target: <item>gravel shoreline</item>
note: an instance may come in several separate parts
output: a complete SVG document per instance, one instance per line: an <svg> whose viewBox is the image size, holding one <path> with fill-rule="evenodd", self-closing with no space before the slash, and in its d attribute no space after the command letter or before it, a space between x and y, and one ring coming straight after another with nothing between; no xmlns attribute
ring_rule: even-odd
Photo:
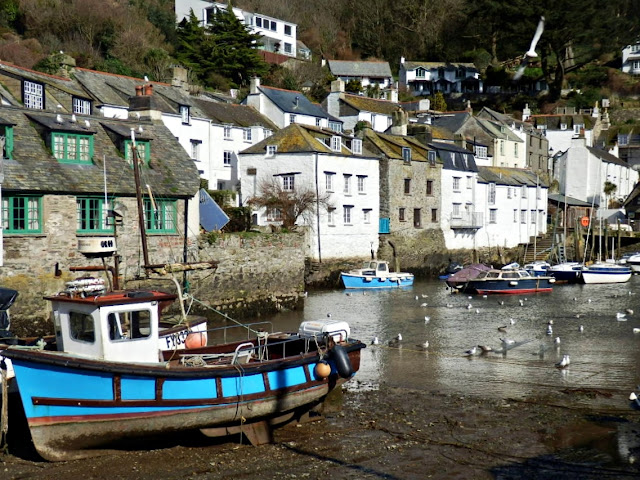
<svg viewBox="0 0 640 480"><path fill-rule="evenodd" d="M640 478L640 428L638 413L626 407L625 399L621 399L621 409L615 412L571 407L561 401L568 395L599 395L600 392L558 392L558 397L522 400L510 399L491 399L382 386L378 391L344 392L342 410L329 414L322 420L276 430L274 444L255 447L229 439L209 439L195 432L131 442L128 450L111 455L69 462L50 463L39 460L24 445L24 438L10 438L9 451L0 456L0 479L33 478L43 479L80 478L101 480L128 479L383 479L452 479L472 476L476 479L551 479ZM638 464L628 459L636 456Z"/></svg>

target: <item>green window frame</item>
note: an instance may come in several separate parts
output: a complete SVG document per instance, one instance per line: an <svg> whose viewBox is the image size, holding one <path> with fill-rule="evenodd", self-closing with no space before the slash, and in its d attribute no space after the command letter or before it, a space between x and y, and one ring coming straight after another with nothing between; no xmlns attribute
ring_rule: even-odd
<svg viewBox="0 0 640 480"><path fill-rule="evenodd" d="M91 164L93 156L93 136L71 133L52 132L51 147L55 158L61 163L86 164Z"/></svg>
<svg viewBox="0 0 640 480"><path fill-rule="evenodd" d="M77 209L77 233L113 233L113 227L108 225L107 216L109 206L105 207L105 202L103 197L76 197Z"/></svg>
<svg viewBox="0 0 640 480"><path fill-rule="evenodd" d="M2 126L0 124L0 136L4 137L4 145L2 153L2 158L7 159L13 159L12 155L14 146L13 127L8 125Z"/></svg>
<svg viewBox="0 0 640 480"><path fill-rule="evenodd" d="M138 157L143 160L142 161L145 166L149 166L150 156L150 141L142 141L136 140L136 148L138 153ZM125 140L124 145L125 155L125 159L132 165L132 140Z"/></svg>
<svg viewBox="0 0 640 480"><path fill-rule="evenodd" d="M176 215L177 209L176 200L154 200L154 203L148 198L144 198L144 218L146 231L150 233L177 233Z"/></svg>
<svg viewBox="0 0 640 480"><path fill-rule="evenodd" d="M5 195L2 199L2 221L3 229L6 234L35 234L42 233L42 197L24 196L15 196Z"/></svg>

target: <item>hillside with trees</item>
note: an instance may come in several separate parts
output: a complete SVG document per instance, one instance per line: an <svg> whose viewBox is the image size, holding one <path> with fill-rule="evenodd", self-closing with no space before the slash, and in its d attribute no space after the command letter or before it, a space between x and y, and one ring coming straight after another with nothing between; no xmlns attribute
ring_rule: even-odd
<svg viewBox="0 0 640 480"><path fill-rule="evenodd" d="M430 61L474 62L493 83L509 82L513 70L528 47L540 16L546 17L545 29L537 49L540 58L524 73L527 78L544 78L549 85L552 102L568 82L577 88L603 86L635 93L637 86L627 84L609 70L618 66L621 47L635 40L640 32L640 11L637 0L602 1L598 0L542 0L535 2L523 0L371 0L365 4L355 0L327 0L323 2L309 2L305 0L236 0L233 5L297 23L300 38L313 50L315 58L356 59L379 59L388 61L396 72L401 58ZM316 64L287 71L277 67L268 68L255 53L252 36L230 15L220 15L208 33L192 19L175 25L173 0L0 0L0 59L22 66L46 71L52 67L46 58L52 53L62 51L76 59L77 66L135 76L146 75L155 80L168 80L171 64L181 63L189 67L194 81L208 88L243 87L251 75L262 75L266 82L287 88L299 88L305 79L312 79L318 88L312 96L319 97L330 79Z"/></svg>

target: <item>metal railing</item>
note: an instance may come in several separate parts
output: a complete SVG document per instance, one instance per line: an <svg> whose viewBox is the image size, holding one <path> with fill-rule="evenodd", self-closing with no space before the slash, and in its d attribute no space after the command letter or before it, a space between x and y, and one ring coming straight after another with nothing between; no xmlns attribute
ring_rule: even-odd
<svg viewBox="0 0 640 480"><path fill-rule="evenodd" d="M450 227L453 229L469 228L473 228L477 229L483 226L483 212L465 212L455 217L452 216L450 220Z"/></svg>

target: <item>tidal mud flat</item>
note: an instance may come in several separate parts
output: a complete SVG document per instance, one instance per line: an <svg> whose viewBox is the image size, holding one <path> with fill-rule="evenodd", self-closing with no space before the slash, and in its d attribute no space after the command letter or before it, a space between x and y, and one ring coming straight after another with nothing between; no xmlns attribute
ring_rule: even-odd
<svg viewBox="0 0 640 480"><path fill-rule="evenodd" d="M194 431L131 442L116 454L69 462L51 463L41 461L25 444L24 432L14 431L24 426L14 424L8 451L0 456L0 479L36 478L41 479L81 478L102 480L125 479L376 479L471 478L478 479L565 479L640 478L640 412L633 409L623 395L603 390L567 389L536 398L515 399L427 391L384 386L376 390L344 392L342 408L318 421L276 429L274 444L253 447L239 438L210 439ZM595 406L601 397L620 405L620 409L585 407L585 401Z"/></svg>

